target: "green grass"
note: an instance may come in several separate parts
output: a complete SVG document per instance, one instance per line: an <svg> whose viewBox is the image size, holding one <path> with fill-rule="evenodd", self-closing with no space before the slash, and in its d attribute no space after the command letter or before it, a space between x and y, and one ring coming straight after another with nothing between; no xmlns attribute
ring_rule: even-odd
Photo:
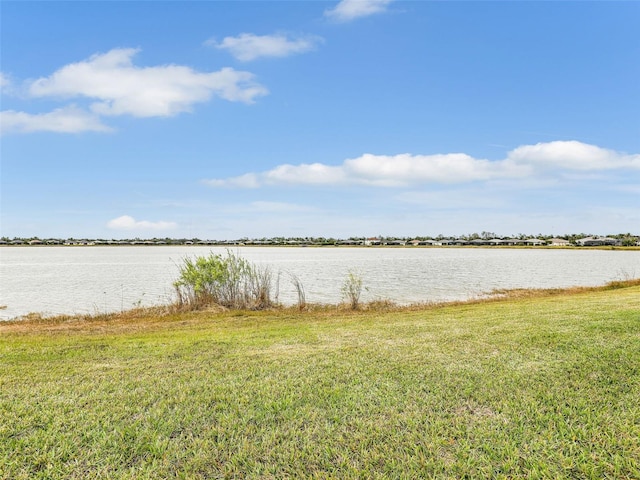
<svg viewBox="0 0 640 480"><path fill-rule="evenodd" d="M640 479L640 285L618 285L615 289L593 289L569 293L549 292L481 303L358 311L326 308L312 311L204 312L156 316L142 312L89 319L59 319L0 323L0 479L290 478L545 478Z"/></svg>

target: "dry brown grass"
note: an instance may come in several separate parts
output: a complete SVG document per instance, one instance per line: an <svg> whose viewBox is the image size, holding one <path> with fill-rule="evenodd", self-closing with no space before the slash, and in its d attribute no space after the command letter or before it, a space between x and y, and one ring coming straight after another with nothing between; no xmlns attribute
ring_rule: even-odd
<svg viewBox="0 0 640 480"><path fill-rule="evenodd" d="M572 295L599 291L603 291L636 286L640 285L640 278L636 279L620 280L613 281L601 286L590 287L578 286L564 288L542 289L498 289L491 292L491 297L482 301L507 298L511 299L526 298L532 298L545 297L557 295Z"/></svg>
<svg viewBox="0 0 640 480"><path fill-rule="evenodd" d="M309 318L318 319L349 316L362 316L381 313L426 311L446 307L496 302L511 300L540 298L563 295L576 295L631 287L640 286L640 278L613 281L601 286L542 289L504 289L494 290L484 297L455 301L414 303L402 306L389 300L378 300L360 303L357 309L352 309L350 304L318 304L308 303L301 309L298 305L288 306L274 306L261 312L238 310L231 310L223 306L213 305L206 308L194 311L182 305L173 304L160 306L135 308L121 312L95 314L46 316L36 313L31 313L15 320L0 322L0 333L33 333L35 329L42 334L67 331L82 332L129 332L156 329L179 322L183 325L200 323L204 315L209 318L240 317L289 316L309 315Z"/></svg>

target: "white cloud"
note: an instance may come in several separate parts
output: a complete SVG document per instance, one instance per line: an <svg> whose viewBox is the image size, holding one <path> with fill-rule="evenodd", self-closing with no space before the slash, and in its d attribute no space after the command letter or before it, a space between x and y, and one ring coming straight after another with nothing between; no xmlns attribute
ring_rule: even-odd
<svg viewBox="0 0 640 480"><path fill-rule="evenodd" d="M132 216L124 215L111 220L107 224L107 228L118 230L168 230L176 228L177 224L173 222L160 221L156 222L144 221L137 221Z"/></svg>
<svg viewBox="0 0 640 480"><path fill-rule="evenodd" d="M222 50L227 50L237 59L243 61L251 61L261 57L284 57L309 51L313 49L324 40L319 37L311 35L289 38L284 34L265 35L261 36L249 33L244 33L236 37L226 37L219 43L212 39L206 42L206 44Z"/></svg>
<svg viewBox="0 0 640 480"><path fill-rule="evenodd" d="M522 176L527 172L521 168L513 168L501 162L492 162L488 160L477 159L461 153L439 155L419 155L403 154L391 156L383 156L368 154L344 162L343 167L349 177L361 183L383 186L400 186L417 183L461 183L510 176Z"/></svg>
<svg viewBox="0 0 640 480"><path fill-rule="evenodd" d="M539 143L535 145L528 145L519 147L509 153L508 159L518 164L525 164L542 168L558 168L582 171L604 170L620 168L640 168L640 155L628 155L577 141L556 141L547 143Z"/></svg>
<svg viewBox="0 0 640 480"><path fill-rule="evenodd" d="M316 185L337 184L344 183L348 180L342 167L330 166L318 163L312 164L290 165L281 165L263 174L263 181L268 184L295 184Z"/></svg>
<svg viewBox="0 0 640 480"><path fill-rule="evenodd" d="M325 16L326 16L335 20L345 22L386 11L387 7L391 2L393 0L342 0L332 9L325 11Z"/></svg>
<svg viewBox="0 0 640 480"><path fill-rule="evenodd" d="M249 173L235 177L224 179L214 179L204 180L205 184L214 187L243 188L258 188L263 185L273 185L284 184L297 185L301 184L310 185L335 185L344 183L348 180L340 167L328 166L320 163L310 164L292 165L286 164L278 166L270 171L259 173Z"/></svg>
<svg viewBox="0 0 640 480"><path fill-rule="evenodd" d="M205 180L209 186L255 188L265 185L363 185L387 187L398 187L425 184L454 184L517 178L529 182L540 172L553 173L579 171L611 169L640 169L640 155L628 155L573 141L523 146L519 147L508 153L507 158L495 161L474 158L462 153L427 155L399 154L394 156L366 154L354 159L348 159L338 166L332 166L319 163L294 165L283 164L265 172L251 173L226 179Z"/></svg>
<svg viewBox="0 0 640 480"><path fill-rule="evenodd" d="M506 165L502 162L491 162L487 160L478 160L463 154L435 155L430 156L403 154L392 156L366 154L357 158L345 160L341 166L331 166L319 163L294 165L285 164L268 171L260 173L251 173L227 179L217 179L205 181L208 185L216 187L239 187L248 186L255 188L264 185L341 185L356 184L387 187L393 187L424 183L460 183L506 176L520 176L526 173L522 167ZM246 180L251 179L250 186Z"/></svg>
<svg viewBox="0 0 640 480"><path fill-rule="evenodd" d="M267 94L267 89L254 81L254 75L249 72L237 71L231 68L224 68L215 72L199 72L185 66L175 65L166 65L150 67L140 67L133 65L132 60L138 49L114 49L104 54L97 54L84 61L67 65L56 71L51 76L38 79L32 82L29 87L29 94L34 97L53 97L72 98L83 97L99 100L91 105L91 111L101 115L122 115L126 114L138 117L164 117L190 111L194 104L208 101L214 96L230 101L252 103L256 97Z"/></svg>
<svg viewBox="0 0 640 480"><path fill-rule="evenodd" d="M11 133L25 133L38 132L77 133L87 131L106 132L111 130L109 127L102 124L97 116L73 106L70 106L58 109L51 112L42 114L31 114L23 112L19 112L11 110L0 112L0 131L2 134Z"/></svg>
<svg viewBox="0 0 640 480"><path fill-rule="evenodd" d="M260 182L257 174L249 173L241 176L225 179L216 179L204 180L204 183L210 186L215 187L249 188L256 188L260 187Z"/></svg>

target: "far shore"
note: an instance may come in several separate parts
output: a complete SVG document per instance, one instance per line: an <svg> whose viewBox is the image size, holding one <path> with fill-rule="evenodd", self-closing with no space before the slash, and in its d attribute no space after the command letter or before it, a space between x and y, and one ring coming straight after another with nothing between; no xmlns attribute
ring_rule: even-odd
<svg viewBox="0 0 640 480"><path fill-rule="evenodd" d="M573 245L448 245L357 245L335 244L298 244L294 245L280 244L259 244L251 243L245 244L241 243L237 244L211 243L192 244L178 243L171 244L167 243L159 244L131 243L94 243L92 244L38 244L34 245L26 244L0 244L0 248L24 248L75 247L143 247L188 247L249 248L261 247L274 248L357 248L376 249L385 248L400 249L404 248L413 249L481 249L485 248L494 249L531 249L554 250L607 250L630 251L640 251L640 245L632 245L628 246L614 245L581 246Z"/></svg>

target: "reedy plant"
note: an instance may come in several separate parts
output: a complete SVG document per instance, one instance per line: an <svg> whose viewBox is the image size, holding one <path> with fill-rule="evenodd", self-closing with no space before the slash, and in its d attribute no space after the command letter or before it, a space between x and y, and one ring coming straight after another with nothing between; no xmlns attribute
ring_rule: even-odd
<svg viewBox="0 0 640 480"><path fill-rule="evenodd" d="M349 271L341 288L342 296L347 299L350 306L353 310L358 309L363 286L363 281L361 276L357 273L353 271Z"/></svg>
<svg viewBox="0 0 640 480"><path fill-rule="evenodd" d="M297 293L298 301L298 306L299 310L304 310L306 307L306 296L305 292L304 287L300 279L296 275L292 274L290 276L293 285Z"/></svg>

